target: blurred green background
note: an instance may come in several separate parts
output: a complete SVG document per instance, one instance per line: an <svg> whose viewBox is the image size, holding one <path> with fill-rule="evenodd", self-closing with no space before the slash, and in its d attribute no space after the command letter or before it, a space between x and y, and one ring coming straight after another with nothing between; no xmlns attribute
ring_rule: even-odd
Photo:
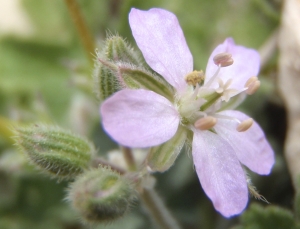
<svg viewBox="0 0 300 229"><path fill-rule="evenodd" d="M118 147L101 131L98 110L99 104L93 92L93 83L92 79L93 65L88 61L95 53L86 54L65 2L61 0L0 0L0 228L6 229L53 229L68 229L91 228L81 224L78 217L64 200L67 182L58 182L45 176L29 165L23 155L14 148L10 130L6 127L19 124L44 122L55 124L83 135L94 141L100 154L105 154L108 150ZM78 0L82 14L99 49L101 49L107 33L117 33L126 38L135 48L135 43L131 34L128 22L128 14L131 7L146 9L154 7L164 8L176 14L181 25L194 58L195 69L205 69L207 60L213 48L227 37L233 37L238 44L259 49L279 26L282 3L280 0L187 0ZM230 228L241 223L238 228L260 228L247 223L266 212L260 206L264 207L268 204L251 199L249 204L256 203L243 216L226 219L216 212L202 190L195 172L190 154L183 152L170 170L163 174L157 174L157 189L183 228L214 228L221 229ZM277 71L276 61L277 57L276 52L261 69L262 86L259 92L248 98L240 108L259 122L276 152L276 163L270 176L262 177L251 174L253 182L262 195L272 204L268 206L278 206L293 210L293 190L283 157L283 143L286 129L285 114L282 103L276 91L275 78ZM117 222L106 226L95 226L95 228L121 228L126 229L151 228L150 221L138 202L126 216ZM292 212L284 212L283 221L288 223L293 220Z"/></svg>

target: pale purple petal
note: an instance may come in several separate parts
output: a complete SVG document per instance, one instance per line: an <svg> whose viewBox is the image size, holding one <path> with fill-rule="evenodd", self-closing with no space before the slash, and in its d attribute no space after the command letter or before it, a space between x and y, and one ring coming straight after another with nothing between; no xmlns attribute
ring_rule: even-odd
<svg viewBox="0 0 300 229"><path fill-rule="evenodd" d="M233 65L226 67L222 67L218 75L225 83L229 79L234 79L230 87L239 90L243 89L245 84L250 77L258 75L260 64L260 58L259 54L256 50L247 48L242 46L235 45L233 38L227 38L224 43L217 46L212 53L209 59L206 69L206 77L205 82L207 82L214 74L217 70L218 67L214 64L213 57L218 54L226 52L231 54L234 61ZM218 87L217 80L215 80L212 86L214 88Z"/></svg>
<svg viewBox="0 0 300 229"><path fill-rule="evenodd" d="M263 175L269 174L274 163L274 153L263 132L259 125L255 121L248 131L240 132L236 131L237 123L236 121L224 119L218 119L217 125L214 127L216 131L220 136L228 141L228 142L234 149L240 162L247 166L248 168L257 173ZM249 117L243 113L238 111L229 110L218 113L218 114L233 117L242 121L248 119Z"/></svg>
<svg viewBox="0 0 300 229"><path fill-rule="evenodd" d="M186 86L184 79L185 75L193 71L193 58L187 45L183 32L175 15L168 11L161 9L154 8L147 11L144 11L132 8L129 17L129 21L132 32L136 42L149 66L161 75L173 86L178 90L180 90Z"/></svg>
<svg viewBox="0 0 300 229"><path fill-rule="evenodd" d="M118 92L106 100L102 105L100 109L104 129L113 139L122 145L132 147L151 147L162 143L172 138L177 131L180 119L179 114L169 100L151 91L141 89L137 90L132 90L126 89Z"/></svg>
<svg viewBox="0 0 300 229"><path fill-rule="evenodd" d="M226 217L229 217L241 213L246 207L248 200L248 191L246 179L244 172L237 158L233 148L223 139L216 134L209 131L205 131L195 130L193 140L193 159L200 182L207 196L211 199L216 210Z"/></svg>

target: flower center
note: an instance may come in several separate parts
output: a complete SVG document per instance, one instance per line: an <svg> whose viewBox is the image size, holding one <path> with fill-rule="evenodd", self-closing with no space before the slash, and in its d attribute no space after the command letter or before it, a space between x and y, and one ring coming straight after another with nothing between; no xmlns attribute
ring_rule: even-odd
<svg viewBox="0 0 300 229"><path fill-rule="evenodd" d="M232 55L228 53L220 53L213 58L214 62L218 67L216 71L210 79L204 84L205 75L202 70L200 71L194 71L185 76L185 80L187 84L186 90L183 94L177 95L176 104L180 113L182 118L181 122L185 125L192 125L201 130L207 130L212 128L217 123L217 119L228 119L236 121L237 125L237 131L245 131L251 127L253 120L249 120L241 121L233 117L229 117L218 114L218 111L223 110L226 106L230 107L231 97L233 105L240 97L244 97L246 93L250 95L256 92L260 85L260 83L256 77L251 77L246 83L243 89L241 90L234 89L230 87L234 79L229 79L225 82L219 77L219 73L223 67L231 66L233 63ZM213 89L212 85L216 82L218 83L218 87Z"/></svg>

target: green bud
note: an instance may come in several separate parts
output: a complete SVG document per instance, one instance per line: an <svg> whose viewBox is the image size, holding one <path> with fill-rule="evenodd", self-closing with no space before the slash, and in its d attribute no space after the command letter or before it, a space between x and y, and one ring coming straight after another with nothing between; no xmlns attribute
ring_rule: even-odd
<svg viewBox="0 0 300 229"><path fill-rule="evenodd" d="M162 95L172 101L174 92L172 88L166 80L158 75L153 73L149 70L147 70L148 66L138 56L128 44L124 40L124 39L118 36L111 36L106 40L105 47L101 53L97 53L97 58L95 63L94 78L96 87L95 90L98 98L102 101L114 93L124 88L128 88L135 89L142 88L150 90Z"/></svg>
<svg viewBox="0 0 300 229"><path fill-rule="evenodd" d="M141 61L138 53L134 51L134 49L121 37L117 35L112 35L107 38L104 50L105 55L107 60L111 60L117 62L121 62L130 63L137 66L141 63Z"/></svg>
<svg viewBox="0 0 300 229"><path fill-rule="evenodd" d="M141 61L138 54L127 43L121 36L113 35L108 37L105 43L103 50L99 53L97 53L97 57L95 61L95 67L93 76L95 84L95 91L101 102L114 93L121 89L127 87L122 80L118 75L118 68L115 63L121 62L128 63L138 66Z"/></svg>
<svg viewBox="0 0 300 229"><path fill-rule="evenodd" d="M97 169L93 169L84 173L77 178L75 182L70 185L69 193L67 198L72 204L75 210L79 212L85 222L90 223L105 223L110 222L124 215L131 205L135 198L135 190L134 190L131 182L116 172L107 167L100 167Z"/></svg>
<svg viewBox="0 0 300 229"><path fill-rule="evenodd" d="M147 163L150 168L154 171L156 171L163 172L167 170L173 165L183 146L186 140L187 136L187 132L185 128L180 126L178 129L176 135L168 141L158 146L154 147L151 148L149 153L147 157Z"/></svg>
<svg viewBox="0 0 300 229"><path fill-rule="evenodd" d="M59 178L69 179L73 178L88 168L94 152L94 149L92 145L82 138L68 132L57 127L40 125L33 125L33 126L22 128L16 128L16 144L28 157L30 161L44 171Z"/></svg>

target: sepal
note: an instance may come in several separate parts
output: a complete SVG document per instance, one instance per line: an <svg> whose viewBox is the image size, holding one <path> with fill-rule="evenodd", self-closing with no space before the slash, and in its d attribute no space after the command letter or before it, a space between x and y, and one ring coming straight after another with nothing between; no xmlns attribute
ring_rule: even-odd
<svg viewBox="0 0 300 229"><path fill-rule="evenodd" d="M186 140L188 131L183 128L180 125L175 135L168 141L163 144L151 148L149 153L147 157L147 164L150 168L151 170L156 171L163 172L167 170L173 165L183 146Z"/></svg>

